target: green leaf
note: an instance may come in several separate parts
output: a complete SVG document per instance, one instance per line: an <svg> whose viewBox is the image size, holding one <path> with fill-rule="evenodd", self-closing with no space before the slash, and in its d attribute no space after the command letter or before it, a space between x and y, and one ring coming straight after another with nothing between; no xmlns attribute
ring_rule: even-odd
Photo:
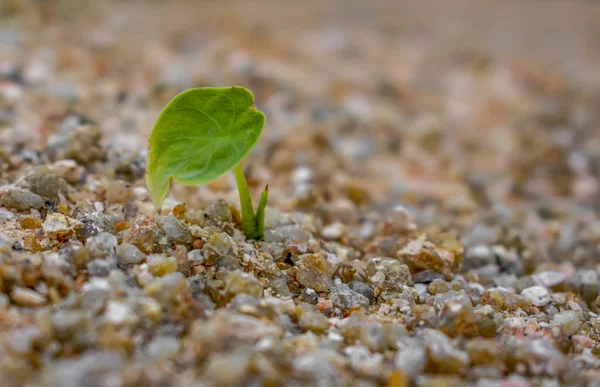
<svg viewBox="0 0 600 387"><path fill-rule="evenodd" d="M219 177L245 158L256 144L261 134L265 119L264 114L253 107L254 97L250 91L241 87L227 88L198 88L185 91L175 97L160 114L149 139L149 149L146 173L146 183L155 206L159 211L168 192L171 179L182 185L206 184Z"/></svg>

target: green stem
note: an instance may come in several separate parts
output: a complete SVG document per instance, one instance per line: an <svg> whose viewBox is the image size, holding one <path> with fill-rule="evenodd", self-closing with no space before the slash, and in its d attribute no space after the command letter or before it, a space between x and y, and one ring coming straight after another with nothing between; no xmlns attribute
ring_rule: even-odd
<svg viewBox="0 0 600 387"><path fill-rule="evenodd" d="M254 212L251 195L247 183L241 163L233 167L240 199L244 232L248 239L261 239L263 235L264 213L264 208L266 205L266 196L264 192L261 196L257 213L256 215Z"/></svg>

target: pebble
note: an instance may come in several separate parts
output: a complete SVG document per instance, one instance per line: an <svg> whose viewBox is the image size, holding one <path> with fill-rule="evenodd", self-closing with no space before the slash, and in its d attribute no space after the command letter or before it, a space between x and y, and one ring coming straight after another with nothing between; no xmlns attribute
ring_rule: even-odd
<svg viewBox="0 0 600 387"><path fill-rule="evenodd" d="M469 270L485 266L491 264L495 262L495 257L492 251L488 246L484 245L476 245L466 249L465 253L464 262L463 262L465 270Z"/></svg>
<svg viewBox="0 0 600 387"><path fill-rule="evenodd" d="M31 289L19 287L14 286L10 294L10 299L16 304L20 306L29 307L37 307L45 305L47 301L46 297L39 293Z"/></svg>
<svg viewBox="0 0 600 387"><path fill-rule="evenodd" d="M43 222L42 227L45 236L52 239L61 239L69 236L73 231L74 220L63 215L59 213L52 213L47 216L45 221Z"/></svg>
<svg viewBox="0 0 600 387"><path fill-rule="evenodd" d="M271 229L265 230L264 237L264 241L269 243L276 242L282 242L288 244L294 243L299 244L308 242L312 236L310 232L309 232L299 225L284 225Z"/></svg>
<svg viewBox="0 0 600 387"><path fill-rule="evenodd" d="M117 248L118 242L117 238L113 235L106 232L102 232L97 235L88 238L86 244L86 249L91 259L104 259L116 262L117 258Z"/></svg>
<svg viewBox="0 0 600 387"><path fill-rule="evenodd" d="M387 348L387 340L386 333L383 327L379 322L371 321L362 326L361 330L360 339L363 344L370 350L374 352L381 352Z"/></svg>
<svg viewBox="0 0 600 387"><path fill-rule="evenodd" d="M76 184L81 182L83 177L84 172L84 168L78 165L75 160L69 159L65 159L63 160L59 160L52 164L52 169L57 176L63 179L67 182L71 184Z"/></svg>
<svg viewBox="0 0 600 387"><path fill-rule="evenodd" d="M513 250L508 250L503 246L496 245L491 248L497 260L502 272L509 274L513 274L519 276L523 274L523 267L522 260Z"/></svg>
<svg viewBox="0 0 600 387"><path fill-rule="evenodd" d="M564 273L556 271L546 271L537 273L532 276L535 283L548 289L551 289L560 285L565 284L566 280L566 276Z"/></svg>
<svg viewBox="0 0 600 387"><path fill-rule="evenodd" d="M189 263L190 269L191 268L202 265L205 261L206 259L204 255L202 250L198 249L194 249L190 251L189 251L187 255L188 265Z"/></svg>
<svg viewBox="0 0 600 387"><path fill-rule="evenodd" d="M396 353L394 363L396 369L401 370L408 375L420 374L424 370L427 363L427 354L422 342L421 342L415 338L410 337L403 340L399 347L398 351Z"/></svg>
<svg viewBox="0 0 600 387"><path fill-rule="evenodd" d="M136 246L128 243L122 243L117 247L117 251L118 263L121 265L128 265L137 264L143 261L147 256L139 250Z"/></svg>
<svg viewBox="0 0 600 387"><path fill-rule="evenodd" d="M468 295L467 295L463 289L459 291L450 291L443 293L439 293L435 295L433 303L434 306L437 311L441 311L450 301L454 301L466 306L469 308L472 308L472 302Z"/></svg>
<svg viewBox="0 0 600 387"><path fill-rule="evenodd" d="M176 356L180 348L180 343L176 337L163 335L153 338L147 346L147 350L148 356L154 359L168 359Z"/></svg>
<svg viewBox="0 0 600 387"><path fill-rule="evenodd" d="M123 204L127 204L131 200L133 196L133 192L129 183L121 180L117 180L109 183L106 187L106 200L110 203Z"/></svg>
<svg viewBox="0 0 600 387"><path fill-rule="evenodd" d="M552 324L560 327L562 331L563 331L570 335L574 334L578 330L580 326L580 319L577 313L574 311L567 310L562 312L556 313L553 317Z"/></svg>
<svg viewBox="0 0 600 387"><path fill-rule="evenodd" d="M544 287L540 286L533 286L522 290L521 294L531 301L535 306L544 306L551 302L551 298L549 292Z"/></svg>
<svg viewBox="0 0 600 387"><path fill-rule="evenodd" d="M0 208L0 222L12 219L15 217L15 214L7 209L5 208Z"/></svg>
<svg viewBox="0 0 600 387"><path fill-rule="evenodd" d="M211 381L216 385L237 385L242 383L247 372L250 366L251 357L252 353L246 349L240 348L224 353L220 353L210 357L209 361L206 367L204 377Z"/></svg>
<svg viewBox="0 0 600 387"><path fill-rule="evenodd" d="M252 274L243 272L239 270L229 272L225 280L225 291L231 296L239 294L246 294L257 297L261 297L263 293L263 288L260 282Z"/></svg>
<svg viewBox="0 0 600 387"><path fill-rule="evenodd" d="M19 211L26 211L32 209L40 209L44 207L46 201L41 196L30 191L30 190L18 187L8 187L10 188L5 188L0 199L2 206Z"/></svg>
<svg viewBox="0 0 600 387"><path fill-rule="evenodd" d="M28 230L34 230L40 228L42 225L42 221L37 216L31 215L26 215L19 218L19 223L21 227L22 228Z"/></svg>
<svg viewBox="0 0 600 387"><path fill-rule="evenodd" d="M427 349L428 363L427 368L437 373L454 374L459 373L468 367L470 360L468 354L464 351L454 348L448 337L441 332L431 329L426 329L423 334L424 339Z"/></svg>
<svg viewBox="0 0 600 387"><path fill-rule="evenodd" d="M412 281L415 283L427 284L431 283L436 280L444 280L445 276L441 273L430 270L425 270L414 274L412 277Z"/></svg>
<svg viewBox="0 0 600 387"><path fill-rule="evenodd" d="M176 258L172 256L168 256L161 254L152 254L147 257L147 266L148 270L153 276L158 277L177 271L178 265Z"/></svg>
<svg viewBox="0 0 600 387"><path fill-rule="evenodd" d="M182 292L187 289L187 284L182 274L178 272L172 272L156 279L146 286L145 290L147 294L153 297L163 305L170 306Z"/></svg>
<svg viewBox="0 0 600 387"><path fill-rule="evenodd" d="M135 313L132 307L127 304L123 302L115 301L109 301L106 305L106 310L104 314L104 321L109 324L126 326L135 324L138 321L138 317Z"/></svg>
<svg viewBox="0 0 600 387"><path fill-rule="evenodd" d="M84 124L79 126L75 123L73 127L65 126L58 134L51 136L48 141L48 152L52 155L54 160L68 159L72 159L83 165L88 165L101 158L103 154L102 141L102 132L97 126Z"/></svg>
<svg viewBox="0 0 600 387"><path fill-rule="evenodd" d="M108 280L104 278L93 277L83 285L80 296L81 296L82 307L85 309L94 311L102 308L112 293L112 287Z"/></svg>
<svg viewBox="0 0 600 387"><path fill-rule="evenodd" d="M343 223L337 222L324 227L321 234L322 234L323 238L330 240L335 240L340 238L343 234L345 230L345 227Z"/></svg>
<svg viewBox="0 0 600 387"><path fill-rule="evenodd" d="M356 307L361 307L368 308L370 304L369 299L363 295L352 290L349 286L345 284L340 284L342 285L337 285L332 288L329 295L329 299L332 301L335 306L345 310Z"/></svg>
<svg viewBox="0 0 600 387"><path fill-rule="evenodd" d="M107 164L111 166L114 170L117 178L127 181L134 181L144 177L146 162L146 155L141 146L138 135L130 134L118 134L111 137L108 142L108 148L106 152Z"/></svg>
<svg viewBox="0 0 600 387"><path fill-rule="evenodd" d="M111 234L115 234L115 226L113 218L110 215L97 211L93 208L89 208L80 212L77 216L77 220L79 223L75 228L77 234L80 239L85 239L103 232Z"/></svg>
<svg viewBox="0 0 600 387"><path fill-rule="evenodd" d="M51 325L54 333L57 338L64 341L71 339L76 334L85 330L91 319L91 317L89 313L85 311L71 310L58 310L51 318Z"/></svg>
<svg viewBox="0 0 600 387"><path fill-rule="evenodd" d="M160 228L171 241L175 243L189 244L192 240L192 236L190 231L188 227L179 219L172 215L162 216L157 217L157 223Z"/></svg>
<svg viewBox="0 0 600 387"><path fill-rule="evenodd" d="M49 168L45 166L41 166L33 169L33 171L27 176L25 180L28 184L30 190L35 193L43 197L53 201L58 201L60 193L66 193L66 182L60 178Z"/></svg>
<svg viewBox="0 0 600 387"><path fill-rule="evenodd" d="M364 296L368 298L371 304L375 303L377 299L374 292L368 285L363 282L357 281L356 280L348 283L349 288L353 291L363 295Z"/></svg>
<svg viewBox="0 0 600 387"><path fill-rule="evenodd" d="M308 310L304 311L298 320L298 324L301 328L312 331L318 333L324 332L328 329L330 325L329 321L326 316L320 313Z"/></svg>
<svg viewBox="0 0 600 387"><path fill-rule="evenodd" d="M415 219L408 209L401 205L396 205L386 216L386 224L390 231L394 233L401 233L413 231L416 229Z"/></svg>
<svg viewBox="0 0 600 387"><path fill-rule="evenodd" d="M39 328L35 326L29 326L24 328L20 329L14 331L14 335L10 339L10 348L19 354L26 355L30 353L33 349L36 341L40 340L43 335Z"/></svg>
<svg viewBox="0 0 600 387"><path fill-rule="evenodd" d="M231 209L227 203L223 200L217 200L208 207L206 211L206 215L209 219L220 222L231 223L233 220L233 215Z"/></svg>
<svg viewBox="0 0 600 387"><path fill-rule="evenodd" d="M396 282L400 284L411 284L412 282L411 274L408 266L397 259L382 257L375 257L369 259L367 262L367 270L370 276L370 282L377 283L387 280Z"/></svg>
<svg viewBox="0 0 600 387"><path fill-rule="evenodd" d="M111 270L116 269L116 262L114 261L103 259L94 259L87 262L87 270L90 276L99 277L106 277L110 274Z"/></svg>
<svg viewBox="0 0 600 387"><path fill-rule="evenodd" d="M432 242L426 239L425 235L422 235L417 238L410 241L403 248L398 251L397 255L399 259L410 267L412 271L429 270L440 272L445 274L449 274L455 266L455 253L441 248L437 246Z"/></svg>
<svg viewBox="0 0 600 387"><path fill-rule="evenodd" d="M598 274L595 270L578 270L572 277L572 281L574 285L582 296L585 301L589 303L593 302L600 294L600 284Z"/></svg>
<svg viewBox="0 0 600 387"><path fill-rule="evenodd" d="M316 291L310 288L306 287L302 290L300 297L301 301L306 303L315 305L318 301L318 295Z"/></svg>
<svg viewBox="0 0 600 387"><path fill-rule="evenodd" d="M328 291L333 285L332 277L333 273L333 269L323 254L305 254L293 258L294 263L298 270L296 277L296 280L301 284L306 287L312 288L318 292Z"/></svg>
<svg viewBox="0 0 600 387"><path fill-rule="evenodd" d="M357 372L367 376L375 377L380 371L383 360L383 355L379 353L371 353L368 349L363 346L349 346L344 349L344 354L348 357L351 368Z"/></svg>
<svg viewBox="0 0 600 387"><path fill-rule="evenodd" d="M119 351L105 351L91 350L78 357L71 359L68 358L57 361L55 366L45 371L44 380L48 385L54 386L59 385L63 387L78 387L86 385L102 385L108 382L113 385L121 385L121 373L123 368L126 363L123 354Z"/></svg>

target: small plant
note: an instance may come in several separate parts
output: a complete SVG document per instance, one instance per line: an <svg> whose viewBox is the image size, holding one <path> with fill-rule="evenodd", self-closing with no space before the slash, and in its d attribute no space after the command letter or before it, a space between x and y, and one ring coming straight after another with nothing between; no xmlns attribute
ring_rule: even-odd
<svg viewBox="0 0 600 387"><path fill-rule="evenodd" d="M248 239L262 239L264 227L264 216L268 195L268 185L262 193L255 213L251 196L241 164L242 160L248 155L259 139L265 122L265 115L253 106L254 98L250 91L242 87L229 88L201 88L191 89L179 94L166 106L157 119L149 140L149 149L146 174L146 182L156 209L160 211L163 201L169 190L171 180L184 185L196 185L209 183L233 168L240 198L244 232Z"/></svg>

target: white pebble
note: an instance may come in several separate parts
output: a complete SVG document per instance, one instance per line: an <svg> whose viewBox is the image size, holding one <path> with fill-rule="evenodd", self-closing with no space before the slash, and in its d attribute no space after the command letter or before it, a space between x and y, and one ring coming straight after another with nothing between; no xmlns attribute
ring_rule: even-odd
<svg viewBox="0 0 600 387"><path fill-rule="evenodd" d="M531 300L534 306L539 306L539 307L547 305L551 300L550 294L544 287L540 286L533 286L523 290L520 294Z"/></svg>

